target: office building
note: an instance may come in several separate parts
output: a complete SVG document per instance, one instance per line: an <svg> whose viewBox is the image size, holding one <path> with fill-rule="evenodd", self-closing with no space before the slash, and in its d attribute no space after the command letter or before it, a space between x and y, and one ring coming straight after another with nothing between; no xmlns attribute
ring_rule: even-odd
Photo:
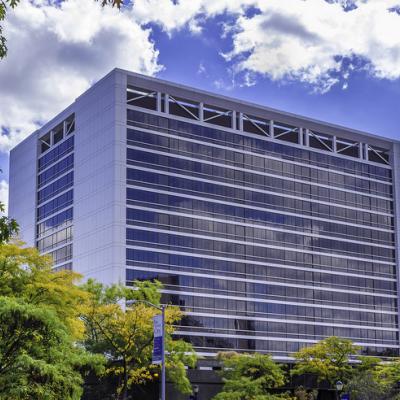
<svg viewBox="0 0 400 400"><path fill-rule="evenodd" d="M176 336L191 341L201 355L213 357L220 350L270 353L279 360L287 360L293 351L332 335L349 338L363 347L363 354L390 356L399 354L398 291L400 184L400 142L287 113L168 82L116 69L94 85L65 110L10 151L10 215L19 221L23 241L54 257L55 268L68 268L107 284L121 282L130 285L136 279L159 279L164 285L163 301L180 306L185 313L182 323L176 327Z"/></svg>

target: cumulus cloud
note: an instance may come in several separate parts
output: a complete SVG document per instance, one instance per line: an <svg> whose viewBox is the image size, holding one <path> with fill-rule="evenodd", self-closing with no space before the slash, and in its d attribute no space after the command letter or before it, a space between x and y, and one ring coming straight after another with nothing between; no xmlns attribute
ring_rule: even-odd
<svg viewBox="0 0 400 400"><path fill-rule="evenodd" d="M129 9L122 13L109 7L102 9L95 1L67 0L58 5L56 1L40 0L23 0L15 10L9 14L5 29L8 40L9 52L7 58L0 62L0 133L0 151L6 152L12 147L37 128L38 124L49 119L68 105L94 82L116 66L151 75L155 74L161 67L158 63L158 52L150 38L150 30L144 28L131 17Z"/></svg>
<svg viewBox="0 0 400 400"><path fill-rule="evenodd" d="M299 81L311 86L316 91L325 92L338 82L343 89L348 87L347 81L353 72L362 69L377 79L400 79L400 0L145 0L136 0L121 12L109 7L102 9L97 2L90 0L23 0L15 11L9 13L5 29L8 38L9 56L0 63L0 151L6 152L45 121L63 109L94 82L116 66L151 75L156 74L162 67L158 61L158 51L151 38L152 28L157 25L170 36L185 28L195 35L203 34L204 25L213 18L225 16L220 32L225 48L214 47L227 65L228 76L213 78L216 87L228 89L235 85L252 86L260 75L276 81ZM209 66L202 64L207 71Z"/></svg>
<svg viewBox="0 0 400 400"><path fill-rule="evenodd" d="M400 78L400 16L388 8L395 3L388 1L369 1L354 3L354 7L349 9L343 6L342 2L329 3L323 0L308 0L304 1L288 0L269 0L259 4L261 13L252 17L240 16L236 24L236 31L232 37L232 51L226 54L227 60L236 61L236 70L251 71L269 76L273 80L285 79L302 81L311 85L322 92L326 91L346 76L345 68L354 68L353 60L357 60L360 66L367 69L375 78L396 79Z"/></svg>
<svg viewBox="0 0 400 400"><path fill-rule="evenodd" d="M342 82L342 88L347 86L346 80L348 71L362 68L378 79L400 79L400 25L399 0L232 0L182 0L178 2L170 0L135 0L134 7L136 18L147 23L152 22L160 25L169 35L182 28L190 28L196 20L197 31L201 29L201 22L225 13L234 15L233 22L223 28L221 35L231 38L231 49L222 55L236 73L248 77L260 74L277 81L300 81L310 85L317 91L326 92L335 84ZM159 12L154 13L157 4ZM249 14L248 9L256 10Z"/></svg>
<svg viewBox="0 0 400 400"><path fill-rule="evenodd" d="M133 8L133 16L138 22L146 24L151 23L159 24L165 32L171 34L175 31L186 27L198 34L201 29L201 25L208 18L226 13L233 14L242 14L244 10L254 4L254 0L182 0L178 1L174 0L135 0Z"/></svg>

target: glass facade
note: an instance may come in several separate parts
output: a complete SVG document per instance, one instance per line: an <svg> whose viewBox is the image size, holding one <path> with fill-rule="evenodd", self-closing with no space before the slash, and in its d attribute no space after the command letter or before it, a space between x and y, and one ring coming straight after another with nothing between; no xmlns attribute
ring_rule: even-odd
<svg viewBox="0 0 400 400"><path fill-rule="evenodd" d="M364 354L395 356L399 352L396 261L394 227L392 173L385 150L320 134L308 133L307 148L297 145L303 142L303 131L279 122L241 116L204 105L199 109L193 104L176 98L173 102L166 95L134 91L128 89L127 136L126 282L130 286L135 279L158 279L164 284L163 302L180 306L186 315L176 329L176 335L192 343L201 354L210 355L222 350L257 351L284 357L303 346L332 335L349 338L363 347ZM275 129L274 135L286 135L284 143L271 139L271 129ZM335 153L324 151L324 147L335 147Z"/></svg>
<svg viewBox="0 0 400 400"><path fill-rule="evenodd" d="M72 250L73 228L72 224L73 218L74 145L75 117L73 113L65 120L39 138L38 147L37 173L36 236L36 245L40 252L48 254L52 257L55 270L66 269L72 269Z"/></svg>

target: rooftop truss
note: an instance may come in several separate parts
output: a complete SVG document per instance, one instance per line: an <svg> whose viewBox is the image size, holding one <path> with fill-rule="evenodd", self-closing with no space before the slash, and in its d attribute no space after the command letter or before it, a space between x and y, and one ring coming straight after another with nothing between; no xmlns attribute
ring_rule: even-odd
<svg viewBox="0 0 400 400"><path fill-rule="evenodd" d="M256 116L233 110L223 109L219 107L188 99L178 98L169 94L136 87L128 86L127 91L127 104L135 106L182 117L213 125L222 126L236 130L265 136L271 139L297 144L310 148L337 154L343 156L354 158L385 165L390 165L389 150L376 147L366 143L351 140L322 132L317 132L306 127L296 126L290 126L285 123L266 119L260 115ZM153 101L143 101L149 98Z"/></svg>
<svg viewBox="0 0 400 400"><path fill-rule="evenodd" d="M75 130L75 114L71 114L70 116L43 135L38 139L39 155L45 152L64 139L69 135Z"/></svg>

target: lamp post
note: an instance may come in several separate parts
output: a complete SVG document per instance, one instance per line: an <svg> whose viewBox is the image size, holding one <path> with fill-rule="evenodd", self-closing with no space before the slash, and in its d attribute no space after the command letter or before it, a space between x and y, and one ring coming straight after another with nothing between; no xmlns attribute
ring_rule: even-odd
<svg viewBox="0 0 400 400"><path fill-rule="evenodd" d="M164 305L158 306L146 300L130 300L126 302L128 306L135 303L143 303L154 308L161 311L162 319L162 347L161 370L161 397L160 395L161 400L165 400L166 384L165 358L165 307Z"/></svg>
<svg viewBox="0 0 400 400"><path fill-rule="evenodd" d="M337 381L335 385L336 387L336 396L337 400L339 400L339 392L342 391L344 385L341 381Z"/></svg>
<svg viewBox="0 0 400 400"><path fill-rule="evenodd" d="M193 394L194 395L190 396L190 399L194 400L198 400L199 387L198 385L194 385L193 388Z"/></svg>

